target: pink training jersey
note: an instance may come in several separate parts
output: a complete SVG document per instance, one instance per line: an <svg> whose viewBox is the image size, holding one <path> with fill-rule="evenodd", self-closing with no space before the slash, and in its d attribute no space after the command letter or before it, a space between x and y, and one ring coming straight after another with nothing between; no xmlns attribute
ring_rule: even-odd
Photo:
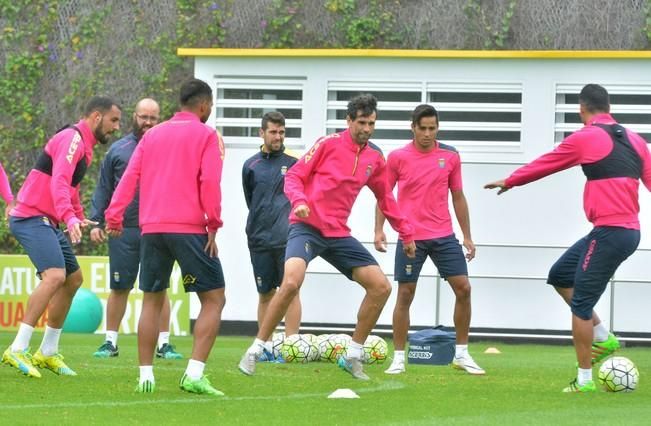
<svg viewBox="0 0 651 426"><path fill-rule="evenodd" d="M4 169L0 163L0 196L8 205L12 202L14 198L11 189L9 181L6 173Z"/></svg>
<svg viewBox="0 0 651 426"><path fill-rule="evenodd" d="M598 114L584 127L566 138L552 151L543 155L530 163L516 170L505 182L507 187L520 186L554 173L580 164L585 165L598 162L608 156L613 150L613 142L607 132L593 124L617 124L610 114ZM587 181L584 189L583 204L587 219L595 226L616 226L631 229L639 229L639 205L638 200L639 180L631 177L616 177ZM628 139L642 161L642 170L641 179L647 189L651 190L651 157L645 140L634 132L627 130Z"/></svg>
<svg viewBox="0 0 651 426"><path fill-rule="evenodd" d="M154 233L168 233L203 234L216 231L222 226L221 213L221 191L220 186L224 153L223 141L216 130L201 122L195 114L181 111L175 114L171 119L148 130L138 144L116 189L105 215L107 227L113 229L122 229L123 216L139 185L139 224L143 234Z"/></svg>
<svg viewBox="0 0 651 426"><path fill-rule="evenodd" d="M398 205L400 209L409 219L414 228L414 240L426 240L444 237L453 234L452 222L450 214L448 201L449 191L462 191L461 163L459 154L453 147L436 142L436 148L428 152L419 151L412 142L407 145L390 153L387 160L387 174L388 184L391 189L398 184Z"/></svg>
<svg viewBox="0 0 651 426"><path fill-rule="evenodd" d="M92 131L83 119L74 126L80 131L81 135L73 128L67 128L54 135L47 143L44 150L52 158L52 172L51 176L39 170L34 169L30 171L17 196L16 206L9 214L18 217L47 216L55 226L64 221L68 228L84 220L83 208L80 201L79 184L75 187L71 186L74 173L78 163L83 156L88 167L92 163L93 149L97 141Z"/></svg>
<svg viewBox="0 0 651 426"><path fill-rule="evenodd" d="M350 230L347 223L353 205L362 187L366 185L371 189L378 201L378 205L389 221L393 228L399 232L401 238L407 243L413 241L413 228L400 211L386 180L386 162L381 152L372 142L361 146L353 141L348 130L320 138L315 144L285 175L285 193L292 204L292 210L301 204L306 204L310 209L310 215L306 218L300 218L290 212L290 223L304 222L318 229L324 237L350 237Z"/></svg>

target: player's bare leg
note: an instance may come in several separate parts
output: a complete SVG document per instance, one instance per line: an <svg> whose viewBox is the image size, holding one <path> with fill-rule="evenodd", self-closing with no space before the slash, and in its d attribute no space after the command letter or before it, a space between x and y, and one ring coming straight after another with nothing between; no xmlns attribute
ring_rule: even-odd
<svg viewBox="0 0 651 426"><path fill-rule="evenodd" d="M286 313L292 301L297 296L304 279L307 265L304 259L295 257L286 260L285 265L283 281L269 304L255 340L245 353L242 358L239 364L239 368L241 372L247 375L253 375L255 371L255 364L263 350L264 344L269 338Z"/></svg>
<svg viewBox="0 0 651 426"><path fill-rule="evenodd" d="M452 362L452 367L463 370L472 375L484 375L485 371L477 364L468 352L468 337L471 318L471 286L467 275L457 275L446 278L455 294L456 302L455 301L454 319L456 335L456 341L455 356Z"/></svg>
<svg viewBox="0 0 651 426"><path fill-rule="evenodd" d="M360 306L357 317L358 320L350 343L346 351L346 355L339 358L338 362L339 366L349 373L355 378L362 380L367 380L370 378L363 372L362 361L363 346L366 339L375 325L390 295L392 288L386 277L378 265L367 265L369 266L358 267L353 269L352 278L357 282L366 290L366 294Z"/></svg>
<svg viewBox="0 0 651 426"><path fill-rule="evenodd" d="M384 372L388 374L400 374L405 372L405 349L410 323L410 307L414 299L416 288L416 283L412 282L401 282L398 286L398 293L396 303L394 308L392 324L394 345L394 354L392 362L389 368Z"/></svg>

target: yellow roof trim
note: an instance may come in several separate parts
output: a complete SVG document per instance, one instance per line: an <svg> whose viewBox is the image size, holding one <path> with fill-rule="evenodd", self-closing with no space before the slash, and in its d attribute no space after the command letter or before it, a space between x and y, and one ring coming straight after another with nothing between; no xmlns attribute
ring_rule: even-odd
<svg viewBox="0 0 651 426"><path fill-rule="evenodd" d="M397 58L470 59L651 59L651 51L615 51L593 50L520 50L516 51L502 50L411 50L389 49L247 49L225 48L178 48L177 53L180 56L209 57L334 57L349 58L353 57L382 58Z"/></svg>

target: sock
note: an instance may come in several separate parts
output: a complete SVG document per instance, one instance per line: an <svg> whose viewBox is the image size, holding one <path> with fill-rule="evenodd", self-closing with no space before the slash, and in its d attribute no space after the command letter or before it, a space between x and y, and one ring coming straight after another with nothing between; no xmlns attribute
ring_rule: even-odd
<svg viewBox="0 0 651 426"><path fill-rule="evenodd" d="M190 359L187 366L185 373L190 379L195 380L202 379L204 370L205 366L205 363L192 359Z"/></svg>
<svg viewBox="0 0 651 426"><path fill-rule="evenodd" d="M592 381L592 369L586 369L578 368L578 372L577 381L579 386L583 386L586 382Z"/></svg>
<svg viewBox="0 0 651 426"><path fill-rule="evenodd" d="M347 357L350 358L357 359L361 359L362 355L363 345L361 344L351 340L348 346L347 351Z"/></svg>
<svg viewBox="0 0 651 426"><path fill-rule="evenodd" d="M252 352L258 355L259 357L262 353L265 345L265 341L261 339L257 338L255 338L253 343L246 352Z"/></svg>
<svg viewBox="0 0 651 426"><path fill-rule="evenodd" d="M455 357L458 358L464 357L468 352L468 344L462 345L457 344L455 350Z"/></svg>
<svg viewBox="0 0 651 426"><path fill-rule="evenodd" d="M264 343L264 347L268 352L273 353L273 342L271 341L267 341Z"/></svg>
<svg viewBox="0 0 651 426"><path fill-rule="evenodd" d="M393 364L394 363L403 363L404 365L405 357L405 351L403 350L394 350Z"/></svg>
<svg viewBox="0 0 651 426"><path fill-rule="evenodd" d="M168 331L166 332L161 332L159 333L158 342L158 346L159 350L164 344L169 344L169 340L170 332Z"/></svg>
<svg viewBox="0 0 651 426"><path fill-rule="evenodd" d="M28 325L24 323L20 323L19 329L13 342L11 346L13 352L21 352L27 349L33 333L34 327Z"/></svg>
<svg viewBox="0 0 651 426"><path fill-rule="evenodd" d="M608 339L609 335L609 331L608 330L603 323L604 322L600 322L600 323L594 326L593 329L593 341L598 342L602 342Z"/></svg>
<svg viewBox="0 0 651 426"><path fill-rule="evenodd" d="M155 383L155 381L153 373L153 365L145 365L139 367L140 371L140 375L139 382L141 384L145 382L145 381L149 381L153 383Z"/></svg>
<svg viewBox="0 0 651 426"><path fill-rule="evenodd" d="M58 353L58 348L59 340L62 330L63 329L57 329L46 326L45 331L41 345L40 350L45 357L54 355Z"/></svg>
<svg viewBox="0 0 651 426"><path fill-rule="evenodd" d="M111 342L113 346L117 348L118 336L118 331L113 331L107 330L106 333L106 341L107 341Z"/></svg>

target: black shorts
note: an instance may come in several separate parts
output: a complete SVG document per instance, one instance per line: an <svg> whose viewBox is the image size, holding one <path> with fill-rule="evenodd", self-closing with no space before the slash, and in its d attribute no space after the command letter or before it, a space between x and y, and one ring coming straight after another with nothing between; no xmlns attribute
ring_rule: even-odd
<svg viewBox="0 0 651 426"><path fill-rule="evenodd" d="M143 235L141 241L140 261L141 265L139 287L143 292L157 292L167 289L174 262L178 262L181 270L184 288L186 292L203 292L221 288L225 286L221 264L218 258L211 258L204 250L207 240L207 234L152 233Z"/></svg>
<svg viewBox="0 0 651 426"><path fill-rule="evenodd" d="M48 218L44 216L37 216L25 218L10 216L9 221L10 230L25 250L31 261L35 266L38 276L44 271L51 268L65 269L67 276L77 271L80 267L73 251L70 243L62 231L58 228L53 226Z"/></svg>
<svg viewBox="0 0 651 426"><path fill-rule="evenodd" d="M445 237L427 240L421 240L415 241L416 245L416 253L415 258L409 258L404 254L402 241L399 240L396 248L394 277L395 281L402 282L417 282L423 265L427 258L431 258L438 270L442 278L446 279L451 276L468 275L467 264L462 248L454 234Z"/></svg>
<svg viewBox="0 0 651 426"><path fill-rule="evenodd" d="M290 227L286 250L285 259L296 257L304 259L307 264L317 256L321 257L345 275L348 279L352 280L353 268L371 265L377 265L377 261L373 257L362 245L359 241L352 237L323 237L318 230L308 225L301 223L293 223Z"/></svg>
<svg viewBox="0 0 651 426"><path fill-rule="evenodd" d="M574 289L571 304L572 313L582 319L587 320L592 319L592 310L605 290L608 283L621 263L635 251L640 241L640 231L618 227L596 227L589 234L578 241L563 254L555 263L550 270L547 283L558 287Z"/></svg>
<svg viewBox="0 0 651 426"><path fill-rule="evenodd" d="M279 287L282 281L284 273L285 252L285 248L277 248L275 249L250 251L250 255L257 291L261 294L267 294L272 290Z"/></svg>
<svg viewBox="0 0 651 426"><path fill-rule="evenodd" d="M121 237L113 238L109 238L108 245L109 253L110 277L110 288L114 290L121 290L132 289L138 276L140 260L140 243L141 235L139 227L124 227Z"/></svg>

